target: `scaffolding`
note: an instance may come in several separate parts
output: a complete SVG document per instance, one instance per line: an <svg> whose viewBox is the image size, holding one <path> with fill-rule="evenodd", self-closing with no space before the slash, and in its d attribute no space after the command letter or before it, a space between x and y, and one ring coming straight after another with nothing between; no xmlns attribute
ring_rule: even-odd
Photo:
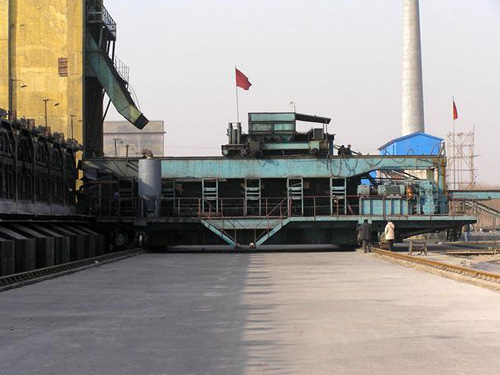
<svg viewBox="0 0 500 375"><path fill-rule="evenodd" d="M455 129L447 135L446 151L448 164L447 175L448 188L452 190L474 190L476 182L477 174L474 164L474 160L477 156L474 152L475 126L473 126L472 131L466 132L456 132Z"/></svg>

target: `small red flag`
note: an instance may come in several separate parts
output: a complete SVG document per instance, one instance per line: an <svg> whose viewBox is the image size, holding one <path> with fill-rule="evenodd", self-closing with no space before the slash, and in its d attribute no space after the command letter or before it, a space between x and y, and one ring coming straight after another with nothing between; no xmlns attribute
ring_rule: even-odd
<svg viewBox="0 0 500 375"><path fill-rule="evenodd" d="M458 118L458 111L455 103L453 99L453 120L457 120Z"/></svg>
<svg viewBox="0 0 500 375"><path fill-rule="evenodd" d="M250 82L246 76L240 71L236 68L235 67L236 81L236 86L241 88L245 90L248 90L252 84Z"/></svg>

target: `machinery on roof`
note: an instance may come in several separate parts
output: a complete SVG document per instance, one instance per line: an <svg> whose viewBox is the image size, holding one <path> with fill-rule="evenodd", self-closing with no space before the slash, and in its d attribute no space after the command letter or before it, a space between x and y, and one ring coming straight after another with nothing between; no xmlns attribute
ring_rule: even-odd
<svg viewBox="0 0 500 375"><path fill-rule="evenodd" d="M228 138L228 144L222 146L222 154L229 157L234 156L256 157L265 156L310 154L317 156L324 156L333 153L333 147L334 135L327 132L327 127L331 120L330 118L301 114L293 112L273 113L248 113L248 134L242 133L241 123L229 123L227 132ZM297 132L297 121L322 124L322 127L314 128L306 132Z"/></svg>

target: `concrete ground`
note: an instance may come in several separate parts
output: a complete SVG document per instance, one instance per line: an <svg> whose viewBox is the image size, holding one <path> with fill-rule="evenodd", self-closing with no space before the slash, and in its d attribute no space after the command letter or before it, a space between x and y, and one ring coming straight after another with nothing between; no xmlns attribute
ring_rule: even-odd
<svg viewBox="0 0 500 375"><path fill-rule="evenodd" d="M338 374L472 374L495 373L500 366L500 294L384 261L368 253L315 253L207 254L148 254L0 294L0 374L143 375Z"/></svg>

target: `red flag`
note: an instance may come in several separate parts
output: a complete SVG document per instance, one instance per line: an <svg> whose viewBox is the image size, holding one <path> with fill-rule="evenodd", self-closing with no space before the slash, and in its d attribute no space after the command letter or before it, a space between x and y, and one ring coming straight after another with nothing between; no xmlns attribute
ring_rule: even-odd
<svg viewBox="0 0 500 375"><path fill-rule="evenodd" d="M252 84L250 82L246 76L240 71L236 68L235 67L236 81L236 86L241 88L245 90L248 90Z"/></svg>
<svg viewBox="0 0 500 375"><path fill-rule="evenodd" d="M457 120L458 118L458 111L455 103L453 99L453 120Z"/></svg>

